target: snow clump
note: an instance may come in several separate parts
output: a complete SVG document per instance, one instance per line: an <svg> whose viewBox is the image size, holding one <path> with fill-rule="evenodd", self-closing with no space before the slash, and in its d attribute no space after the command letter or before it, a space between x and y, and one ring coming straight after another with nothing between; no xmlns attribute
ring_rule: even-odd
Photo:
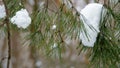
<svg viewBox="0 0 120 68"><path fill-rule="evenodd" d="M80 11L81 16L80 17L83 22L85 28L85 32L84 30L81 30L80 37L81 40L83 45L85 46L92 47L94 46L94 44L96 41L97 36L100 31L99 28L100 21L101 17L101 13L102 11L103 5L98 3L91 3L89 4L84 8Z"/></svg>
<svg viewBox="0 0 120 68"><path fill-rule="evenodd" d="M11 23L16 24L18 28L24 28L24 29L28 27L31 23L31 19L29 15L29 14L26 9L22 9L18 11L17 10L15 17L14 15L11 19Z"/></svg>

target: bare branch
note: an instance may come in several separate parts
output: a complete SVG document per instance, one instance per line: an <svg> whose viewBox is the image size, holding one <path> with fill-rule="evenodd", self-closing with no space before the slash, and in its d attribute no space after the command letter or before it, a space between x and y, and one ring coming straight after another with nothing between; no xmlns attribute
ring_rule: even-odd
<svg viewBox="0 0 120 68"><path fill-rule="evenodd" d="M3 2L5 6L6 13L6 17L4 21L7 27L7 31L8 37L7 36L8 42L8 56L7 60L8 58L7 64L7 68L11 67L10 66L11 53L11 42L10 35L11 37L10 30L9 19L9 15L7 7L7 2L6 4L5 0L3 0Z"/></svg>

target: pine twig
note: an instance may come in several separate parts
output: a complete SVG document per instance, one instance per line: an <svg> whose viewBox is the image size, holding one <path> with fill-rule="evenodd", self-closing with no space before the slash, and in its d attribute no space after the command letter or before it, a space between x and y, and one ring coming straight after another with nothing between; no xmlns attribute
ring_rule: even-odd
<svg viewBox="0 0 120 68"><path fill-rule="evenodd" d="M59 29L58 33L60 37L61 41L62 44L64 41L61 35L60 31Z"/></svg>
<svg viewBox="0 0 120 68"><path fill-rule="evenodd" d="M8 57L7 60L8 58L7 64L7 68L11 67L10 66L11 53L11 42L10 35L11 37L10 30L9 19L8 15L9 17L9 15L6 2L4 1L6 0L3 0L3 2L5 6L6 13L6 17L4 21L7 27L7 31L8 37L7 36L8 42L8 44L7 42L8 46Z"/></svg>

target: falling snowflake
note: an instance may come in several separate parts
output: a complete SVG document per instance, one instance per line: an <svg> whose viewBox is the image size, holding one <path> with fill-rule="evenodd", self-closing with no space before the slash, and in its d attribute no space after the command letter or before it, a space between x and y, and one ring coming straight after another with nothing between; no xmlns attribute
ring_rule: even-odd
<svg viewBox="0 0 120 68"><path fill-rule="evenodd" d="M56 25L53 25L52 28L53 30L56 29Z"/></svg>

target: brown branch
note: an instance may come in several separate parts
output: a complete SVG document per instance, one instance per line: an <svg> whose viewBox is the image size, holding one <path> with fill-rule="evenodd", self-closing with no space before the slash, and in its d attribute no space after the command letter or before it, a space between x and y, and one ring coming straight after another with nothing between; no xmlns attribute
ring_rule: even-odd
<svg viewBox="0 0 120 68"><path fill-rule="evenodd" d="M8 57L7 60L8 58L7 64L7 68L11 67L10 66L11 53L11 42L10 35L11 37L10 30L9 19L9 15L7 7L7 2L6 4L5 0L3 0L3 2L5 6L6 13L6 17L4 21L7 27L7 32L8 38L7 36L8 41L7 45L8 43Z"/></svg>
<svg viewBox="0 0 120 68"><path fill-rule="evenodd" d="M59 29L58 33L60 37L61 41L62 44L64 41L61 35L61 33Z"/></svg>
<svg viewBox="0 0 120 68"><path fill-rule="evenodd" d="M80 16L80 12L78 12L76 8L74 6L71 0L68 0L72 6L72 9L77 13L75 14L79 17Z"/></svg>
<svg viewBox="0 0 120 68"><path fill-rule="evenodd" d="M38 10L38 0L34 0L34 4L35 3L33 7L35 12L36 11Z"/></svg>
<svg viewBox="0 0 120 68"><path fill-rule="evenodd" d="M45 12L47 12L48 5L48 3L49 5L48 0L46 0L45 3L45 9L46 7Z"/></svg>

